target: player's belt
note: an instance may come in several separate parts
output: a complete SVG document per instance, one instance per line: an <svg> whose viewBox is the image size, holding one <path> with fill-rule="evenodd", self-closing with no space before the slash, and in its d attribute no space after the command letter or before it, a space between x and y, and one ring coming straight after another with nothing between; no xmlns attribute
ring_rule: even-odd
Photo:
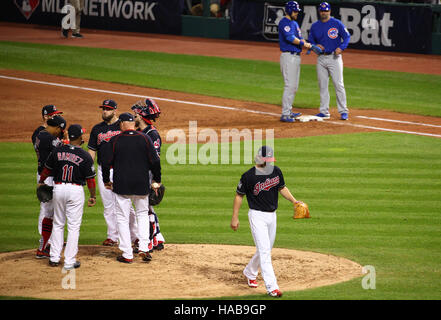
<svg viewBox="0 0 441 320"><path fill-rule="evenodd" d="M83 186L80 184L72 183L58 182L53 182L56 184L70 184L79 186Z"/></svg>
<svg viewBox="0 0 441 320"><path fill-rule="evenodd" d="M289 53L295 55L300 55L301 53L300 52L290 51L283 51L283 53Z"/></svg>

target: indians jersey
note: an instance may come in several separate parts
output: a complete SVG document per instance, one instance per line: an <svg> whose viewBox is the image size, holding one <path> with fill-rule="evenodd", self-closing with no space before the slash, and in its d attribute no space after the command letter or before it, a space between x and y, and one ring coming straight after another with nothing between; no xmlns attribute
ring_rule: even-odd
<svg viewBox="0 0 441 320"><path fill-rule="evenodd" d="M160 155L160 151L162 143L161 137L160 137L159 133L155 127L151 125L148 125L142 132L150 137L153 143L154 147L158 154L159 157Z"/></svg>
<svg viewBox="0 0 441 320"><path fill-rule="evenodd" d="M262 174L262 172L256 173L256 167L252 168L243 174L238 184L236 192L242 195L246 195L249 207L251 209L268 212L274 212L278 207L278 196L279 190L285 186L283 175L281 171L277 166L269 167L262 169L269 174Z"/></svg>
<svg viewBox="0 0 441 320"><path fill-rule="evenodd" d="M35 139L34 148L36 152L38 161L38 174L42 174L41 173L44 167L44 163L54 148L63 145L62 141L59 138L52 135L46 130L41 130L38 134Z"/></svg>
<svg viewBox="0 0 441 320"><path fill-rule="evenodd" d="M91 131L88 146L89 149L97 152L97 164L102 165L104 159L103 158L102 146L109 142L113 137L121 133L120 124L119 120L114 123L109 125L104 121L94 126Z"/></svg>
<svg viewBox="0 0 441 320"><path fill-rule="evenodd" d="M159 157L157 152L150 137L141 132L132 130L127 130L111 139L110 143L106 144L103 149L105 161L103 163L102 172L104 184L109 182L110 168L113 167L113 191L118 194L123 195L147 195L150 191L150 180L149 171L152 171L153 179L157 182L161 182L161 170Z"/></svg>
<svg viewBox="0 0 441 320"><path fill-rule="evenodd" d="M79 185L86 185L86 179L88 179L95 177L94 164L92 158L88 152L87 152L79 146L73 146L68 144L53 149L53 150L45 163L46 168L52 171L55 183L71 183Z"/></svg>

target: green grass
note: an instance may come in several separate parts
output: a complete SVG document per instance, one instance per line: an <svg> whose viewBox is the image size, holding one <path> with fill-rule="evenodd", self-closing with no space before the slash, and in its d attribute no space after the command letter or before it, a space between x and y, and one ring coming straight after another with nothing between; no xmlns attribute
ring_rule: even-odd
<svg viewBox="0 0 441 320"><path fill-rule="evenodd" d="M160 53L36 44L0 41L0 69L11 69L22 70L103 81L107 81L170 90L281 105L283 82L278 63L271 62ZM384 109L402 112L436 116L441 116L441 76L404 73L400 72L366 70L345 68L344 75L349 107L363 109ZM295 102L295 108L317 108L319 104L319 95L315 67L310 65L302 65L300 85ZM331 106L336 106L335 94L331 83L330 87L331 99Z"/></svg>
<svg viewBox="0 0 441 320"><path fill-rule="evenodd" d="M377 275L375 290L364 290L361 286L361 278L331 286L295 292L284 292L285 299L441 299L441 215L441 140L426 137L389 133L364 133L351 135L338 135L275 140L277 164L283 171L287 185L296 197L308 203L312 214L311 220L292 221L290 204L281 198L278 213L278 230L275 246L331 254L348 258L364 265L374 265ZM169 243L213 243L253 245L247 219L247 206L245 201L240 211L241 228L235 233L229 227L235 189L240 175L251 165L169 165L163 155L163 181L167 188L166 200L158 208L162 232ZM37 222L39 205L35 197L35 155L30 143L0 143L0 251L7 251L34 248L38 243ZM85 207L80 244L96 244L102 241L106 231L100 198L95 208ZM265 296L246 296L238 299L265 299ZM164 145L164 156L169 146Z"/></svg>

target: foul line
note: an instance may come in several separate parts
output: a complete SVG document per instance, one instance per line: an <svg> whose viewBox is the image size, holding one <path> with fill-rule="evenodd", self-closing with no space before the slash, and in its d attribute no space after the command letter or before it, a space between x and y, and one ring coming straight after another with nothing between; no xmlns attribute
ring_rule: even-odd
<svg viewBox="0 0 441 320"><path fill-rule="evenodd" d="M119 92L107 90L71 85L35 80L21 78L8 76L0 75L0 78L6 79L33 83L67 88L83 90L87 91L105 93L117 95L136 97L139 98L146 97L148 96L143 95ZM163 98L159 97L150 97L151 98L160 101L164 101L198 106L210 108L223 109L228 110L245 112L258 114L274 116L280 117L280 114L275 113L252 110L242 108L238 108L208 104L172 99ZM360 125L349 123L344 123L329 121L325 122L340 125L345 125L375 130L393 132L411 134L427 136L441 138L441 135L434 134L392 129L369 126Z"/></svg>
<svg viewBox="0 0 441 320"><path fill-rule="evenodd" d="M406 121L389 119L373 117L361 116L355 116L358 118L374 120L389 122L401 123L406 124L417 125L433 127L441 128L441 125L437 125L422 123Z"/></svg>

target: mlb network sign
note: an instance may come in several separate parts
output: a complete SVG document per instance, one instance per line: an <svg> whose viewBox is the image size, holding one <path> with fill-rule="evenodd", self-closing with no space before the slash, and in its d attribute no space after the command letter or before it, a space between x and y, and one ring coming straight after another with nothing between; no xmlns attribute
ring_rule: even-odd
<svg viewBox="0 0 441 320"><path fill-rule="evenodd" d="M367 4L361 7L361 9L340 7L337 12L331 11L333 16L337 16L351 33L350 43L361 43L367 46L372 45L388 47L394 46L390 33L391 28L396 24L391 18L391 13L384 11L380 18L375 6ZM263 35L265 39L273 41L278 41L278 24L285 15L283 6L272 5L265 2L264 10ZM308 34L312 24L318 20L318 12L316 6L303 6L302 12L297 21L299 24L304 38L308 39Z"/></svg>

